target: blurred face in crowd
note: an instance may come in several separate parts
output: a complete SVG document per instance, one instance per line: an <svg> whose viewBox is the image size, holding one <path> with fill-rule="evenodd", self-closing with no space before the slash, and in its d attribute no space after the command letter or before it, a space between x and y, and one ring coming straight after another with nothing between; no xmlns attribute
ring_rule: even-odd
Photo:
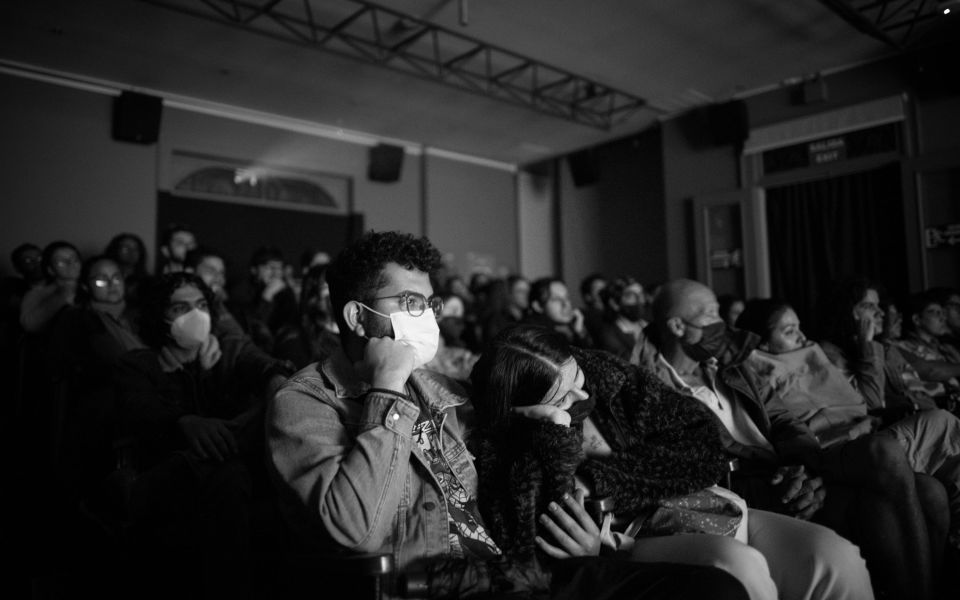
<svg viewBox="0 0 960 600"><path fill-rule="evenodd" d="M254 276L259 283L266 285L275 280L282 280L284 275L284 265L282 261L278 260L269 260L255 267L254 268Z"/></svg>
<svg viewBox="0 0 960 600"><path fill-rule="evenodd" d="M139 245L136 241L128 237L124 237L118 242L117 249L117 257L120 262L128 266L135 266L141 259L141 255Z"/></svg>
<svg viewBox="0 0 960 600"><path fill-rule="evenodd" d="M544 304L543 308L543 312L552 322L560 324L566 324L571 322L574 316L572 303L570 299L567 287L562 283L558 282L554 282L550 284L549 295Z"/></svg>
<svg viewBox="0 0 960 600"><path fill-rule="evenodd" d="M935 303L931 303L924 308L917 314L912 317L918 331L934 337L945 335L948 331L945 312L941 304Z"/></svg>
<svg viewBox="0 0 960 600"><path fill-rule="evenodd" d="M872 319L875 324L877 334L883 330L883 318L884 314L879 304L879 295L877 291L869 288L862 299L853 309L853 318L858 322L865 319Z"/></svg>
<svg viewBox="0 0 960 600"><path fill-rule="evenodd" d="M960 294L952 294L944 305L943 307L945 311L947 325L951 333L955 335L960 335Z"/></svg>
<svg viewBox="0 0 960 600"><path fill-rule="evenodd" d="M599 310L603 310L603 301L601 297L601 293L608 285L607 281L601 279L597 279L591 282L589 294L585 301L589 307Z"/></svg>
<svg viewBox="0 0 960 600"><path fill-rule="evenodd" d="M25 279L29 281L36 281L43 278L42 269L42 252L40 248L36 247L29 247L20 252L17 256L14 266L17 272Z"/></svg>
<svg viewBox="0 0 960 600"><path fill-rule="evenodd" d="M225 265L222 259L216 256L206 256L196 265L195 272L211 289L216 294L221 294L225 285Z"/></svg>
<svg viewBox="0 0 960 600"><path fill-rule="evenodd" d="M549 389L540 403L557 407L563 410L568 410L577 402L589 398L589 394L583 389L585 381L584 373L580 368L575 359L571 357L560 366L557 382L553 387Z"/></svg>
<svg viewBox="0 0 960 600"><path fill-rule="evenodd" d="M806 345L807 341L800 328L800 322L798 317L793 309L788 308L782 312L770 331L769 339L766 344L767 348L771 353L776 354L793 351L802 348Z"/></svg>
<svg viewBox="0 0 960 600"><path fill-rule="evenodd" d="M91 266L86 284L90 292L91 299L95 302L107 304L118 304L124 301L125 291L124 279L119 265L112 260L99 260Z"/></svg>
<svg viewBox="0 0 960 600"><path fill-rule="evenodd" d="M514 282L512 289L510 291L510 300L512 305L522 310L526 310L529 305L529 299L530 285L528 281L521 279Z"/></svg>
<svg viewBox="0 0 960 600"><path fill-rule="evenodd" d="M902 324L903 320L902 315L896 305L890 304L885 312L884 321L884 329L889 339L899 339L902 334Z"/></svg>
<svg viewBox="0 0 960 600"><path fill-rule="evenodd" d="M170 258L178 262L182 263L185 259L188 252L195 249L197 245L194 234L188 231L178 231L173 233L168 246L168 250Z"/></svg>
<svg viewBox="0 0 960 600"><path fill-rule="evenodd" d="M735 327L736 322L740 315L745 310L745 303L739 299L731 303L727 311L727 314L723 316L726 322L729 327Z"/></svg>
<svg viewBox="0 0 960 600"><path fill-rule="evenodd" d="M81 269L81 260L77 252L70 248L63 247L55 250L51 258L51 268L54 278L61 281L75 281L79 278Z"/></svg>

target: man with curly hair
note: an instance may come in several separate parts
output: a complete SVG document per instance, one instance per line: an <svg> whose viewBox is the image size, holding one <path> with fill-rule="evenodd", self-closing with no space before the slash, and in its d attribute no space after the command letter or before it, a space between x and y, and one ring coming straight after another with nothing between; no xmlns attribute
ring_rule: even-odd
<svg viewBox="0 0 960 600"><path fill-rule="evenodd" d="M369 232L339 254L329 267L328 276L332 308L339 327L342 348L323 362L310 365L292 377L273 398L267 414L268 463L278 487L281 511L298 541L306 547L328 551L390 554L409 584L412 573L426 574L419 595L462 598L475 594L525 593L524 597L544 597L553 586L554 598L573 598L590 587L590 597L675 598L691 579L723 598L743 597L742 585L713 570L692 577L688 567L590 561L599 546L599 530L580 504L561 498L551 507L553 528L566 534L554 541L564 556L578 557L550 580L508 561L485 527L477 507L477 473L457 415L467 402L463 388L445 376L420 368L433 358L440 338L436 318L443 306L429 279L441 264L441 256L427 239L396 232ZM324 593L351 597L348 578L323 582ZM625 588L638 591L630 596L615 595Z"/></svg>

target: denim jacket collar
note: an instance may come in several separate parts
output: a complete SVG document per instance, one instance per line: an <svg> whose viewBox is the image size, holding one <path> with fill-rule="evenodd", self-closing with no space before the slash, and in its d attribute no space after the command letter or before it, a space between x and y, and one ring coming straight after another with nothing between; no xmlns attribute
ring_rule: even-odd
<svg viewBox="0 0 960 600"><path fill-rule="evenodd" d="M319 372L329 381L339 399L357 398L367 393L371 387L370 383L362 380L356 372L352 363L341 348L318 366ZM426 369L416 369L406 384L414 387L421 397L426 399L431 406L440 410L465 404L465 391L451 389L451 380Z"/></svg>

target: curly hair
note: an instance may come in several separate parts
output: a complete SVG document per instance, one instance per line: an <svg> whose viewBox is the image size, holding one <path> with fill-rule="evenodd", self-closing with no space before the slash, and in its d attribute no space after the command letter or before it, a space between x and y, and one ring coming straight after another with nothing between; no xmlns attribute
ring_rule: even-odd
<svg viewBox="0 0 960 600"><path fill-rule="evenodd" d="M218 317L214 294L198 275L187 272L176 272L165 274L152 281L143 298L140 319L140 334L145 343L152 348L159 349L170 341L170 324L166 317L166 312L171 298L175 291L184 286L193 286L199 290L208 304L208 309L211 319L211 326L215 327Z"/></svg>
<svg viewBox="0 0 960 600"><path fill-rule="evenodd" d="M347 331L347 326L343 316L343 307L351 300L370 300L386 283L383 272L388 263L395 263L407 269L414 269L428 274L432 278L441 265L441 254L426 237L417 238L410 234L393 231L369 231L354 243L342 250L328 266L327 277L332 307L341 331Z"/></svg>

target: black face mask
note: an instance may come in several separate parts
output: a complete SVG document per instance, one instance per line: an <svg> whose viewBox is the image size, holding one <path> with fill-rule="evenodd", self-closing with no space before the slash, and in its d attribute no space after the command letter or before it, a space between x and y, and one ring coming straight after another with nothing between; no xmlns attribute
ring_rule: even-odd
<svg viewBox="0 0 960 600"><path fill-rule="evenodd" d="M701 327L684 321L688 326L697 328L702 330L702 335L700 340L696 344L691 344L681 341L681 345L685 353L695 361L702 362L711 358L715 358L720 356L727 345L727 330L725 322L721 321Z"/></svg>
<svg viewBox="0 0 960 600"><path fill-rule="evenodd" d="M590 414L593 410L597 402L591 397L586 399L575 402L568 410L571 417L571 423L574 424L583 422Z"/></svg>
<svg viewBox="0 0 960 600"><path fill-rule="evenodd" d="M635 304L631 305L622 305L619 311L622 316L629 321L634 322L638 322L642 319L643 307L639 304Z"/></svg>

